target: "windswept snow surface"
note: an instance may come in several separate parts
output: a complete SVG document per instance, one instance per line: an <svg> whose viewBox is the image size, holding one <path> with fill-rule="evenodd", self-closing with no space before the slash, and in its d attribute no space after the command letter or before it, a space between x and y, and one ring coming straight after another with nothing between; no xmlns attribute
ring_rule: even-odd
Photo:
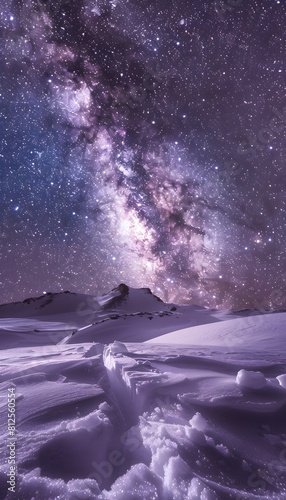
<svg viewBox="0 0 286 500"><path fill-rule="evenodd" d="M286 313L274 313L272 314L262 314L259 316L249 316L233 320L228 320L218 324L206 325L199 325L195 328L186 328L178 330L149 340L152 343L186 344L215 346L226 349L241 348L268 352L269 350L277 352L286 352Z"/></svg>
<svg viewBox="0 0 286 500"><path fill-rule="evenodd" d="M121 288L100 300L97 314L104 314L103 332L97 324L83 328L82 315L77 322L73 309L70 315L65 311L59 322L58 311L48 317L3 318L0 335L0 428L3 439L1 443L0 499L15 500L83 500L88 499L111 500L196 500L261 499L286 500L286 389L285 314L258 315L218 322L230 316L225 313L220 316L200 308L189 308L189 323L195 326L182 330L182 316L186 318L179 307L169 316L156 316L155 312L170 312L170 306L158 301L159 309L138 310L141 295L133 303L126 300L125 289ZM16 432L13 437L8 428L8 394L15 394ZM11 491L13 479L8 461L16 453L16 492ZM169 320L174 331L159 338L161 320L161 332ZM121 324L125 321L132 342L126 342L126 332ZM151 321L139 315L140 311L153 316ZM208 320L201 327L198 318ZM150 331L152 327L154 340L150 341ZM119 317L112 320L116 308ZM77 332L72 335L70 331L74 326ZM209 322L212 313L216 322ZM136 331L140 340L136 342Z"/></svg>

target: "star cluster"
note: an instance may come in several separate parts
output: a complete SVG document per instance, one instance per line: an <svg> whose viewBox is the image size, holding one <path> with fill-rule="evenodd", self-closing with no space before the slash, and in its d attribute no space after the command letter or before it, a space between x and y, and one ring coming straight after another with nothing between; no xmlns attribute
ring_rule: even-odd
<svg viewBox="0 0 286 500"><path fill-rule="evenodd" d="M197 303L214 307L254 307L279 309L286 306L285 231L285 156L286 152L285 37L286 6L278 0L257 0L234 2L156 0L3 0L0 9L0 57L1 271L1 302L20 299L49 290L69 290L95 294L105 291L123 281L135 287L148 286L165 300Z"/></svg>

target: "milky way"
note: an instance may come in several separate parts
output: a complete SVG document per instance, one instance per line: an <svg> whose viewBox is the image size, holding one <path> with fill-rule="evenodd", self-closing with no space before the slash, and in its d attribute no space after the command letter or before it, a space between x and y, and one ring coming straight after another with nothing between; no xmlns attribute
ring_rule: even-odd
<svg viewBox="0 0 286 500"><path fill-rule="evenodd" d="M1 301L17 300L48 291L68 290L96 294L106 291L123 281L134 287L148 286L164 300L197 303L214 307L241 307L278 308L286 306L285 231L285 155L286 151L285 42L286 6L279 0L246 1L96 0L2 0L0 10L0 72L1 255Z"/></svg>

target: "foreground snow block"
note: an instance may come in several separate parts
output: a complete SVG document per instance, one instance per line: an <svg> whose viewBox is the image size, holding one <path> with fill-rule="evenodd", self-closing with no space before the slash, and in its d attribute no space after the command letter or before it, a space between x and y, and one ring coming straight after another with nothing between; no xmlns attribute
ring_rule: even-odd
<svg viewBox="0 0 286 500"><path fill-rule="evenodd" d="M129 351L128 350L124 343L118 341L114 341L109 347L108 345L107 352L109 352L111 354L125 353Z"/></svg>
<svg viewBox="0 0 286 500"><path fill-rule="evenodd" d="M165 381L168 377L163 373L159 373L150 366L135 360L125 355L129 352L123 343L116 342L105 347L103 357L104 364L107 371L110 384L114 394L120 403L120 407L125 413L125 417L131 426L137 422L139 416L148 406L148 401L155 389Z"/></svg>
<svg viewBox="0 0 286 500"><path fill-rule="evenodd" d="M236 382L238 386L242 388L259 390L265 388L267 384L267 382L264 376L261 372L257 371L248 371L243 369L238 372L236 379Z"/></svg>

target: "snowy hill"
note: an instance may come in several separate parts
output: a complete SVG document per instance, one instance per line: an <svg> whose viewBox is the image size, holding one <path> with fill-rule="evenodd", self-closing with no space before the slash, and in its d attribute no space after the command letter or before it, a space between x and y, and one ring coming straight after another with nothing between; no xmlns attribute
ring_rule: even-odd
<svg viewBox="0 0 286 500"><path fill-rule="evenodd" d="M108 293L97 298L76 294L52 294L22 303L2 306L0 323L0 431L4 438L0 445L0 499L12 500L93 500L233 500L286 500L286 353L285 346L286 314L253 315L248 311L237 316L226 311L213 311L195 306L177 306L163 303L147 289L133 289L123 284ZM16 470L10 468L15 456ZM8 404L11 415L8 428ZM13 422L14 404L17 420Z"/></svg>
<svg viewBox="0 0 286 500"><path fill-rule="evenodd" d="M180 328L219 321L230 317L228 312L219 312L196 306L177 306L173 304L166 304L153 294L149 288L135 289L121 284L108 293L98 297L68 292L58 293L48 293L42 297L28 299L23 302L7 304L0 306L0 347L8 347L16 342L20 342L22 346L29 345L55 344L63 340L68 343L87 342L111 342L119 338L123 341L144 341Z"/></svg>
<svg viewBox="0 0 286 500"><path fill-rule="evenodd" d="M236 348L269 352L270 349L279 352L286 352L286 313L276 313L274 314L264 314L246 317L233 320L224 321L223 324L202 325L195 328L187 328L179 330L151 339L149 342L156 343L171 344L204 345L218 347L228 349Z"/></svg>
<svg viewBox="0 0 286 500"><path fill-rule="evenodd" d="M82 294L72 293L68 291L60 293L53 293L49 292L42 296L29 298L21 302L0 305L0 318L15 317L26 317L48 316L69 313L75 313L85 306L83 305L92 302L95 310L99 310L99 305L94 297Z"/></svg>

